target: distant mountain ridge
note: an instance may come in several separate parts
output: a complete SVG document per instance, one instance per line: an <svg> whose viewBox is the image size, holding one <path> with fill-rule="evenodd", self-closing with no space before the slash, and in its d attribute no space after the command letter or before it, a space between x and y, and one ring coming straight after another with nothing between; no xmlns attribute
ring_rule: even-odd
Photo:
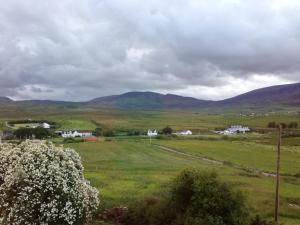
<svg viewBox="0 0 300 225"><path fill-rule="evenodd" d="M1 107L9 105L14 104L14 101L9 98L5 97L0 97L0 106L3 106Z"/></svg>
<svg viewBox="0 0 300 225"><path fill-rule="evenodd" d="M300 106L300 83L293 83L295 84L280 85L274 86L258 89L239 95L238 96L220 101L221 104L225 105L250 104L260 104L275 103L294 106Z"/></svg>
<svg viewBox="0 0 300 225"><path fill-rule="evenodd" d="M196 99L197 98L178 96L180 95L167 94L163 94L152 92L129 92L124 94L102 97L94 99L88 102L87 105L92 106L103 106L121 108L136 109L134 108L153 109L161 109L192 108L206 106L214 101L208 101Z"/></svg>
<svg viewBox="0 0 300 225"><path fill-rule="evenodd" d="M279 85L258 89L227 99L218 101L200 100L195 98L182 96L171 94L162 94L154 92L130 92L118 95L104 96L105 97L96 98L86 102L71 102L63 101L41 100L36 100L14 101L6 97L0 97L0 105L35 106L52 106L75 107L85 107L108 108L133 109L152 110L159 110L178 109L182 110L191 109L202 109L230 107L258 107L262 108L267 106L278 105L300 107L300 83L295 83L293 84Z"/></svg>

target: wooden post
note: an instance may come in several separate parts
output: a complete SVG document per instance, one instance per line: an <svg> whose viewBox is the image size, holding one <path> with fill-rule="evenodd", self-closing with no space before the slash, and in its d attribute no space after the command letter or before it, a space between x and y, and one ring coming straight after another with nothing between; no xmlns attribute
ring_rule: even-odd
<svg viewBox="0 0 300 225"><path fill-rule="evenodd" d="M275 213L274 218L275 222L278 222L279 202L279 188L280 180L279 182L280 176L279 174L280 170L280 153L282 141L282 125L279 125L278 132L278 136L277 153L277 162L276 179L276 188L275 205Z"/></svg>

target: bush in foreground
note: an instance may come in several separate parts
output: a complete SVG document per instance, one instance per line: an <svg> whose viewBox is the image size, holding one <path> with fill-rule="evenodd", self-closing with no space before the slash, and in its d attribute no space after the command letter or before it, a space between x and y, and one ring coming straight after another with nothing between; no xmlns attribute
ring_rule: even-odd
<svg viewBox="0 0 300 225"><path fill-rule="evenodd" d="M36 225L43 224L52 225L83 224L90 220L93 213L98 207L98 192L84 179L80 156L74 150L61 147L57 147L50 143L39 141L25 141L19 145L5 144L0 144L0 216L4 225Z"/></svg>
<svg viewBox="0 0 300 225"><path fill-rule="evenodd" d="M185 170L176 178L172 193L172 197L176 207L185 214L185 225L238 225L247 224L248 212L243 195L239 192L233 191L229 185L218 180L216 173L200 173L195 170Z"/></svg>
<svg viewBox="0 0 300 225"><path fill-rule="evenodd" d="M219 180L215 173L200 172L196 170L190 169L182 172L171 185L166 194L157 195L140 201L130 207L125 223L127 225L187 225L269 225L273 224L261 219L260 217L251 218L245 199L241 193L233 190L229 185Z"/></svg>

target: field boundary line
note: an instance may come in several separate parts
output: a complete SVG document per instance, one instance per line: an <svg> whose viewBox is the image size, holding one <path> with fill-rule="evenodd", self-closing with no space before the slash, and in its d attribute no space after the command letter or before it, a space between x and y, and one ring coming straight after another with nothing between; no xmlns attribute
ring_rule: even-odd
<svg viewBox="0 0 300 225"><path fill-rule="evenodd" d="M203 157L197 156L190 154L181 152L174 149L173 149L159 145L155 144L154 146L155 146L163 150L174 153L189 157L191 158L198 159L214 164L219 165L224 165L224 162L210 159Z"/></svg>
<svg viewBox="0 0 300 225"><path fill-rule="evenodd" d="M163 146L156 144L152 145L155 146L162 150L177 154L196 159L211 163L212 164L219 165L223 165L237 169L245 171L253 172L254 173L259 174L266 177L272 177L272 178L276 177L276 175L275 173L267 172L262 170L250 168L232 164L233 163L228 164L224 161L211 159L205 157L197 156L179 151L175 149ZM279 175L282 177L291 177L295 178L294 176L290 175ZM296 178L298 180L300 180L300 179Z"/></svg>

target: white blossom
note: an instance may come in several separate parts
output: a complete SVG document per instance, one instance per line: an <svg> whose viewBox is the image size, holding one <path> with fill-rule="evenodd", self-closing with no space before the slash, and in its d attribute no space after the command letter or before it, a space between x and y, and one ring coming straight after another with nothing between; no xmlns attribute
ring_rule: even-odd
<svg viewBox="0 0 300 225"><path fill-rule="evenodd" d="M70 148L65 149L61 146L57 147L51 143L43 141L30 141L28 140L18 145L8 144L0 144L0 219L3 225L75 225L84 224L89 221L99 204L98 195L98 191L90 185L88 181L84 179L80 155Z"/></svg>

